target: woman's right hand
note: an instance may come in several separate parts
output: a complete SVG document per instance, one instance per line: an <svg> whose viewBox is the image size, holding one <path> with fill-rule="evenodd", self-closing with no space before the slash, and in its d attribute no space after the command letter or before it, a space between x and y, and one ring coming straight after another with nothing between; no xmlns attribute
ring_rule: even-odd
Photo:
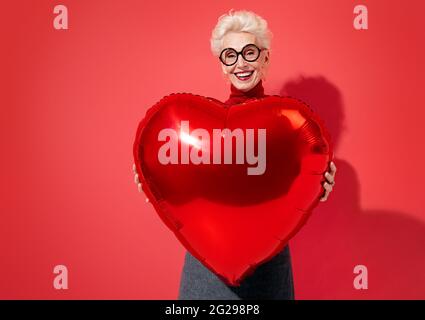
<svg viewBox="0 0 425 320"><path fill-rule="evenodd" d="M134 181L136 184L138 188L139 193L140 192L143 192L142 185L139 180L139 178L136 170L136 166L133 162ZM146 198L145 202L149 202L149 200L150 199Z"/></svg>

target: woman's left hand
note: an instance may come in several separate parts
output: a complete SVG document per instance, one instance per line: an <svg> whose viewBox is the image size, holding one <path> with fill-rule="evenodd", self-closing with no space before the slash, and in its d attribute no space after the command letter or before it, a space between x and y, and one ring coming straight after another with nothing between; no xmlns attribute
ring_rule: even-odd
<svg viewBox="0 0 425 320"><path fill-rule="evenodd" d="M330 171L326 172L324 175L327 181L323 183L323 186L325 190L325 194L323 196L320 200L322 202L326 201L335 184L335 179L336 167L333 161L331 161L330 164Z"/></svg>

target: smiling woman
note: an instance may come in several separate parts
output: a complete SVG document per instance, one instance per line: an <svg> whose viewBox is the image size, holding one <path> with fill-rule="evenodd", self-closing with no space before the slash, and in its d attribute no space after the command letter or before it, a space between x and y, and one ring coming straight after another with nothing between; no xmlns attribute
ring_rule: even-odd
<svg viewBox="0 0 425 320"><path fill-rule="evenodd" d="M212 53L220 58L223 73L227 79L234 87L243 92L246 92L255 87L261 80L265 80L270 61L270 47L273 34L268 28L267 23L263 18L249 11L242 11L232 12L232 9L229 14L220 17L217 25L212 33L211 41L211 47Z"/></svg>
<svg viewBox="0 0 425 320"><path fill-rule="evenodd" d="M255 100L260 101L269 95L264 94L263 82L270 64L270 47L272 35L265 20L251 11L231 11L227 14L222 15L212 33L210 41L212 54L216 56L225 79L230 85L230 97L223 103L218 101L223 108L229 108L238 109L237 104L248 104L248 100ZM179 292L179 299L221 299L234 300L257 299L294 299L294 288L290 253L287 245L271 259L260 265L237 286L230 285L221 279L187 251L181 277ZM195 138L187 129L180 133L163 131L164 137L159 137L160 142L173 137L193 146L190 159L195 165L212 159L200 157L196 152L200 150L208 155L209 147L202 148L200 141L210 141L205 131L195 129ZM320 201L326 201L335 184L336 165L330 160L328 171L324 172L323 192ZM170 159L167 154L178 145L165 143L159 160L161 164L173 164L178 162L177 152L173 152ZM293 110L285 110L284 116L291 119L289 125L293 128L301 128L307 120ZM232 186L231 179L225 182L217 184L218 188L229 188L225 195L231 195L232 201L239 200L234 192L240 190ZM256 201L256 193L251 193L253 188L249 187L240 193L242 198ZM134 164L133 169L138 190L142 193L142 187ZM260 164L265 162L258 159L258 168L247 168L252 170L266 168ZM182 152L185 162L189 163L189 152ZM241 132L239 151L245 141ZM233 257L238 255L229 246L226 244ZM253 161L246 161L250 164L255 164L257 160L252 156ZM266 190L271 186L267 184L260 190ZM231 135L232 131L224 132L224 136ZM279 155L284 157L284 153L279 149ZM207 97L211 102L217 99ZM254 242L258 242L258 238L253 238ZM251 154L240 153L244 156ZM282 162L278 162L279 169ZM251 245L250 250L256 245ZM256 112L255 117L260 116ZM256 224L253 230L257 230ZM258 233L252 232L253 236ZM236 238L241 235L236 234Z"/></svg>

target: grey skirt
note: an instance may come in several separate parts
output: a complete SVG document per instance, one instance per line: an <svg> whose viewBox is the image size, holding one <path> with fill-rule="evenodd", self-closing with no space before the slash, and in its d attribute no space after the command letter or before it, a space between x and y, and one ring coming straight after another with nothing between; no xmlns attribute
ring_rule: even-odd
<svg viewBox="0 0 425 320"><path fill-rule="evenodd" d="M254 273L243 280L240 286L236 287L230 286L226 284L188 252L186 254L180 282L179 295L178 300L248 300L252 299L267 300L294 300L294 291L293 278L289 246L286 246L283 250L267 262L259 266Z"/></svg>

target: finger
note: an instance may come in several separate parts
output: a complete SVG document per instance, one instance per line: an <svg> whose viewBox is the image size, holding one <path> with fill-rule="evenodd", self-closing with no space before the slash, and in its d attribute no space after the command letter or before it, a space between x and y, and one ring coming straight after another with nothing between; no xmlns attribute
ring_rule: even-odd
<svg viewBox="0 0 425 320"><path fill-rule="evenodd" d="M135 174L134 177L134 182L137 184L141 183L140 182L138 176L138 174Z"/></svg>
<svg viewBox="0 0 425 320"><path fill-rule="evenodd" d="M319 200L322 202L326 201L328 197L329 193L330 192L325 192L325 195Z"/></svg>
<svg viewBox="0 0 425 320"><path fill-rule="evenodd" d="M325 175L326 179L328 180L329 184L333 184L334 182L334 176L328 172L326 172Z"/></svg>
<svg viewBox="0 0 425 320"><path fill-rule="evenodd" d="M330 167L332 172L335 173L337 170L335 163L332 161L331 160Z"/></svg>
<svg viewBox="0 0 425 320"><path fill-rule="evenodd" d="M140 182L138 185L138 190L139 192L143 192L142 185Z"/></svg>
<svg viewBox="0 0 425 320"><path fill-rule="evenodd" d="M323 184L323 186L327 192L328 190L329 194L332 190L333 188L333 186L326 182Z"/></svg>
<svg viewBox="0 0 425 320"><path fill-rule="evenodd" d="M324 202L325 201L326 201L329 194L329 190L328 192L324 186L325 189L323 193L321 199L320 197L320 201ZM324 184L326 184L325 182Z"/></svg>

